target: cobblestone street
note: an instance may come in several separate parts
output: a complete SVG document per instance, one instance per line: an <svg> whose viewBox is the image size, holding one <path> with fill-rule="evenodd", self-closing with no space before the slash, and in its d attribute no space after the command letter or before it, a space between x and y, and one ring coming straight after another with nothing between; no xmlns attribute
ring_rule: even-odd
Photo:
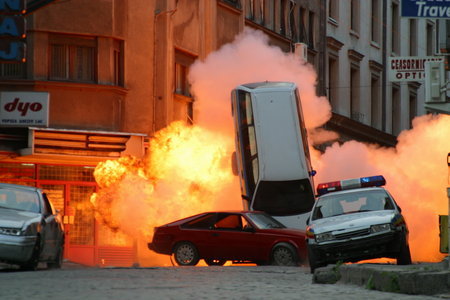
<svg viewBox="0 0 450 300"><path fill-rule="evenodd" d="M81 266L67 264L60 270L49 270L43 269L33 272L23 272L12 269L4 269L0 271L0 299L103 299L246 299L395 299L438 299L438 297L408 295L388 293L370 290L358 286L339 284L313 284L309 268L303 267L282 267L266 266L262 267L248 266L210 267L181 267L129 268L86 268Z"/></svg>

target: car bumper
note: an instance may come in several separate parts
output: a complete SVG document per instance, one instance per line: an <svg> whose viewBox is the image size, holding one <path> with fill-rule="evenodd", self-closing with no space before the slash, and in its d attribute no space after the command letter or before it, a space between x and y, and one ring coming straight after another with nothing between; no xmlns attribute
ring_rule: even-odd
<svg viewBox="0 0 450 300"><path fill-rule="evenodd" d="M36 236L20 236L0 235L0 261L11 263L24 263L28 261L31 257L36 241Z"/></svg>
<svg viewBox="0 0 450 300"><path fill-rule="evenodd" d="M349 262L355 262L360 260L384 257L395 258L400 250L400 244L402 240L401 235L405 233L398 232L385 234L358 239L319 244L312 244L308 245L309 251L313 251L316 259L318 263L333 263L338 261Z"/></svg>

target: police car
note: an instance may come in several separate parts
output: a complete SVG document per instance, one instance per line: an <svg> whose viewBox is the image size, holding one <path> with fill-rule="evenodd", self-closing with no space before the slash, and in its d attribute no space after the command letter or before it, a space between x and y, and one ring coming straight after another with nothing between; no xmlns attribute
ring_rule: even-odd
<svg viewBox="0 0 450 300"><path fill-rule="evenodd" d="M318 198L307 221L306 236L310 268L312 272L319 267L340 261L345 262L355 262L366 259L386 257L396 259L399 265L411 264L411 258L408 240L408 228L400 208L386 189L381 187L387 183L382 175L331 182L319 184L317 188Z"/></svg>

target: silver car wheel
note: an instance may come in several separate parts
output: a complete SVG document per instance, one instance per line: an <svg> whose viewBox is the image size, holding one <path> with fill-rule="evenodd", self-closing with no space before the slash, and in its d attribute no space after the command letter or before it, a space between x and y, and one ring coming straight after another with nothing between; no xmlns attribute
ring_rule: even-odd
<svg viewBox="0 0 450 300"><path fill-rule="evenodd" d="M178 264L182 266L195 265L198 263L199 259L198 255L197 250L194 245L188 242L182 242L176 246L174 253L175 259Z"/></svg>
<svg viewBox="0 0 450 300"><path fill-rule="evenodd" d="M293 266L297 265L297 259L292 246L288 245L280 245L275 247L272 253L272 261L274 265L287 266Z"/></svg>

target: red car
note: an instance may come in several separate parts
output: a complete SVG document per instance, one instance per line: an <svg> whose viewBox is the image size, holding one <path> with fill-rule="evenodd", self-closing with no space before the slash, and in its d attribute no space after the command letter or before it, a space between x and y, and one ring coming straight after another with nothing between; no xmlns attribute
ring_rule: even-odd
<svg viewBox="0 0 450 300"><path fill-rule="evenodd" d="M264 212L243 211L241 212L207 212L186 218L155 228L152 242L148 244L149 249L161 254L173 255L177 264L181 266L192 266L197 264L201 258L209 265L223 265L227 260L236 263L255 263L260 265L269 264L288 266L298 265L306 260L307 255L304 231L296 229L289 229Z"/></svg>

